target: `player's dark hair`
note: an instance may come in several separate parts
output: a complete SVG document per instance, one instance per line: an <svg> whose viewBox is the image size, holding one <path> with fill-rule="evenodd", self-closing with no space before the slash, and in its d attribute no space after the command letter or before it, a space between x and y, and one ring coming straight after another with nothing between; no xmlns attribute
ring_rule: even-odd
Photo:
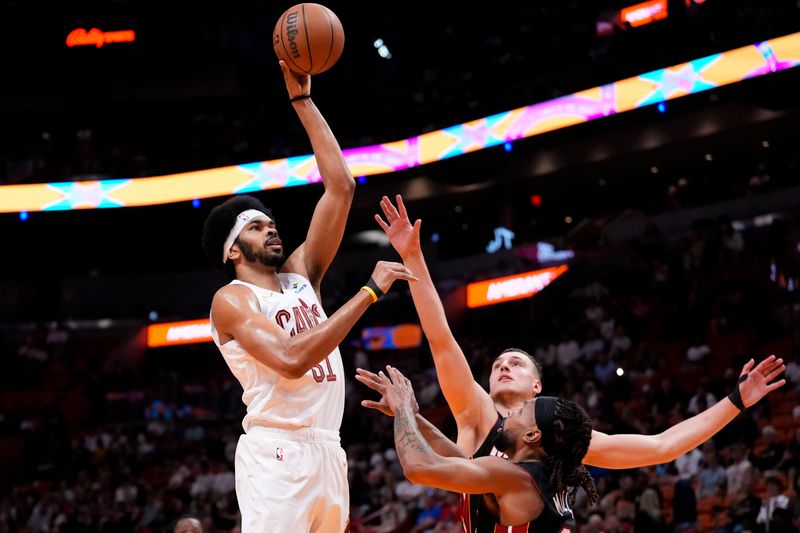
<svg viewBox="0 0 800 533"><path fill-rule="evenodd" d="M229 199L213 208L205 220L201 242L205 255L212 266L223 271L232 279L236 277L234 265L229 261L225 264L222 259L223 247L228 236L235 223L236 217L241 213L249 209L255 209L261 211L274 220L271 210L265 207L257 198L246 195L240 195Z"/></svg>
<svg viewBox="0 0 800 533"><path fill-rule="evenodd" d="M514 347L509 347L500 352L497 357L506 353L511 352L516 352L524 355L529 358L532 362L538 374L540 381L542 377L542 367L540 363L530 354L524 350Z"/></svg>
<svg viewBox="0 0 800 533"><path fill-rule="evenodd" d="M579 406L573 402L559 397L554 410L552 428L553 436L552 441L555 446L549 455L544 461L546 474L553 491L557 493L569 487L574 487L569 496L574 500L578 487L582 487L587 492L589 505L595 505L599 499L596 487L591 475L582 463L590 445L592 430L591 419L587 413Z"/></svg>

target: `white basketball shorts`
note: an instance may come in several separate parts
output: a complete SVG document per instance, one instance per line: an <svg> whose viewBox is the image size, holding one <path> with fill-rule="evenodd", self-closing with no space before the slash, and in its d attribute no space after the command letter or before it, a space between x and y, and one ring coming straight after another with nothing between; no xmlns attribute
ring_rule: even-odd
<svg viewBox="0 0 800 533"><path fill-rule="evenodd" d="M284 430L255 426L239 437L235 458L236 492L242 518L242 533L341 533L346 530L349 514L349 493L346 455L340 444L338 431L314 429Z"/></svg>

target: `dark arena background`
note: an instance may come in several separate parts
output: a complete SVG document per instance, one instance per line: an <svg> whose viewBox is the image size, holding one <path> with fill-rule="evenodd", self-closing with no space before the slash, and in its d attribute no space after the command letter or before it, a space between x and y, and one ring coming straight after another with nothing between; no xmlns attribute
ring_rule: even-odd
<svg viewBox="0 0 800 533"><path fill-rule="evenodd" d="M591 414L594 428L604 432L657 434L728 395L744 362L774 354L785 359L787 384L744 412L705 444L668 464L633 470L591 469L601 503L589 508L581 491L573 507L579 532L791 532L800 528L800 289L800 3L795 0L654 0L546 0L516 4L416 1L391 4L336 1L325 3L341 18L346 37L343 56L331 70L312 78L312 96L336 134L358 183L344 241L321 289L328 315L356 293L379 259L399 260L373 219L382 195L402 194L413 217L421 218L425 253L450 323L478 381L486 386L491 362L506 346L525 348L544 365L544 393L572 398ZM300 245L323 185L301 171L273 175L267 163L311 155L311 146L288 100L271 41L273 25L290 3L233 0L213 5L193 2L0 0L0 233L3 249L0 291L0 532L171 532L178 518L195 515L208 533L240 531L232 461L244 411L240 387L207 334L212 294L227 281L206 263L199 242L209 209L235 193L251 194L272 208L288 250ZM377 371L390 362L411 377L423 413L451 438L456 434L406 284L397 283L386 297L369 309L340 346L348 376L342 439L349 461L351 532L461 532L457 495L406 482L394 450L391 419L359 405L376 395L353 378L357 366ZM140 178L172 175L184 180L138 189ZM219 174L183 174L212 169Z"/></svg>

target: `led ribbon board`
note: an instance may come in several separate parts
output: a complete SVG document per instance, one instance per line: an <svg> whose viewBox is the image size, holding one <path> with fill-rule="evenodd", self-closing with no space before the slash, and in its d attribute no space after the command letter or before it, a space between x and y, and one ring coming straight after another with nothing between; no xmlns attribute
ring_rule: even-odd
<svg viewBox="0 0 800 533"><path fill-rule="evenodd" d="M354 176L385 174L443 160L501 144L617 114L795 67L800 64L800 32L698 59L544 102L516 109L399 141L345 150L343 155ZM149 178L9 185L0 187L0 212L23 212L124 207L163 204L310 184L322 181L313 154L288 158Z"/></svg>
<svg viewBox="0 0 800 533"><path fill-rule="evenodd" d="M544 269L467 284L467 308L473 308L482 307L530 297L538 293L568 270L568 264Z"/></svg>
<svg viewBox="0 0 800 533"><path fill-rule="evenodd" d="M620 11L620 20L631 25L631 27L636 27L645 25L660 20L666 19L668 15L668 4L667 0L651 0L625 8Z"/></svg>
<svg viewBox="0 0 800 533"><path fill-rule="evenodd" d="M147 346L151 348L158 347L208 342L212 341L210 319L198 319L198 320L164 323L148 325L147 330Z"/></svg>

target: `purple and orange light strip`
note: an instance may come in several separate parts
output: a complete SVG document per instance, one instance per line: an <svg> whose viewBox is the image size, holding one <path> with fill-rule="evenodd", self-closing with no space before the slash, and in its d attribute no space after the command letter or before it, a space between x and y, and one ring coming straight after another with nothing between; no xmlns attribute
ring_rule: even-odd
<svg viewBox="0 0 800 533"><path fill-rule="evenodd" d="M391 173L552 131L792 68L800 65L800 32L698 59L544 102L520 108L395 142L344 150L344 156L354 176L364 176ZM313 154L296 157L148 178L12 185L0 187L0 212L26 212L139 206L163 204L310 184L322 181Z"/></svg>

